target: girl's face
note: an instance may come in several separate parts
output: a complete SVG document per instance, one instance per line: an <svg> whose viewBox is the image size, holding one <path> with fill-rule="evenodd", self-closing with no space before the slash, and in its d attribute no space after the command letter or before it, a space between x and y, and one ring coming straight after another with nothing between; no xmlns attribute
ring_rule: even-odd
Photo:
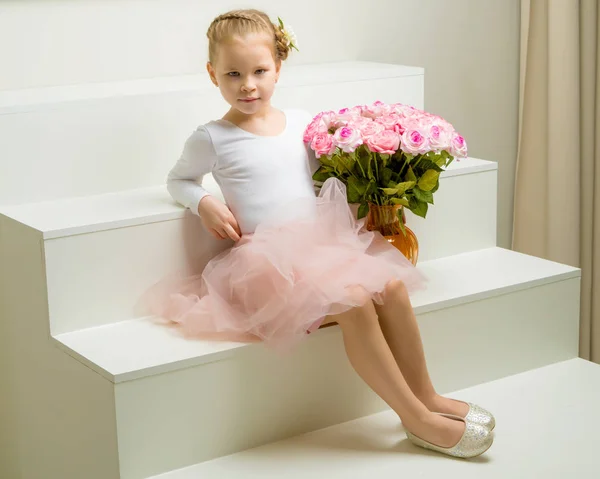
<svg viewBox="0 0 600 479"><path fill-rule="evenodd" d="M217 56L215 64L208 63L207 68L212 81L220 90L223 97L233 108L246 115L252 115L269 109L272 95L279 76L281 64L275 61L273 54L273 40L265 34L252 33L242 37L235 37L218 45Z"/></svg>

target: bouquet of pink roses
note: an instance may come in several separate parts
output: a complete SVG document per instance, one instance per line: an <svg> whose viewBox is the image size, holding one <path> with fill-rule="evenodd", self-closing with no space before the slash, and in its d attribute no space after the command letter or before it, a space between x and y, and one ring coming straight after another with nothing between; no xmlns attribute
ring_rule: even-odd
<svg viewBox="0 0 600 479"><path fill-rule="evenodd" d="M381 205L402 205L425 219L429 204L433 204L433 195L439 187L439 174L456 158L467 157L467 146L464 138L456 132L452 125L442 118L404 104L387 104L378 101L369 106L358 106L343 109L338 112L328 111L319 113L306 128L303 139L315 153L321 165L312 178L320 183L331 177L336 177L346 185L348 203L359 203L358 218L366 217L370 204Z"/></svg>

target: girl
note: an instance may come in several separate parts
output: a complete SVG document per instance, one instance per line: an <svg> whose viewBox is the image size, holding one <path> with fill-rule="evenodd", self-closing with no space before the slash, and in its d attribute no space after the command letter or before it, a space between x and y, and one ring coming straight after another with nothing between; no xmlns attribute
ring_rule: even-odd
<svg viewBox="0 0 600 479"><path fill-rule="evenodd" d="M417 269L379 234L363 230L348 207L344 185L333 177L326 181L316 197L311 175L318 166L303 142L303 131L312 118L308 113L298 110L277 111L270 101L280 74L281 65L295 44L281 22L275 26L265 13L255 10L235 10L216 17L208 29L209 57L207 68L211 80L231 107L224 117L198 127L185 144L182 155L168 176L168 189L173 198L199 216L206 229L218 238L234 240L234 247L212 259L200 275L159 294L151 293L153 313L181 324L186 332L197 335L219 334L227 339L259 340L278 348L288 348L323 324L338 322L350 363L363 380L399 415L411 442L457 457L472 457L483 453L492 445L494 420L490 413L474 405L445 398L436 393L428 374L420 335L408 293L423 284ZM211 171L222 190L226 204L209 195L198 180Z"/></svg>

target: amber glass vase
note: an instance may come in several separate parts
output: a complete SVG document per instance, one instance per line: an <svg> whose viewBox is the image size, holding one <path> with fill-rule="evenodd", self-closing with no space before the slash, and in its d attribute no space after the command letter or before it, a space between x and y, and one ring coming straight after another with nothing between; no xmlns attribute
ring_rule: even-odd
<svg viewBox="0 0 600 479"><path fill-rule="evenodd" d="M413 231L407 227L403 208L401 205L381 206L373 204L369 204L369 210L366 222L366 229L370 231L378 231L414 265L417 265L419 248L417 238ZM402 218L404 229L404 233L400 223L400 218Z"/></svg>

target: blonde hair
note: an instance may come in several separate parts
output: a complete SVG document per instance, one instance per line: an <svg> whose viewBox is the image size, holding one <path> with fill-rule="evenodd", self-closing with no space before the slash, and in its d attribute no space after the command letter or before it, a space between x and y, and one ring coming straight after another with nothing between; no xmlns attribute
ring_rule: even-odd
<svg viewBox="0 0 600 479"><path fill-rule="evenodd" d="M284 34L278 25L273 24L267 14L261 11L253 9L244 9L242 10L233 10L218 16L211 23L206 34L209 42L209 62L214 63L217 56L217 48L219 43L232 37L237 36L243 36L249 33L265 33L273 38L273 51L276 62L285 61L289 55L290 47L286 39Z"/></svg>

